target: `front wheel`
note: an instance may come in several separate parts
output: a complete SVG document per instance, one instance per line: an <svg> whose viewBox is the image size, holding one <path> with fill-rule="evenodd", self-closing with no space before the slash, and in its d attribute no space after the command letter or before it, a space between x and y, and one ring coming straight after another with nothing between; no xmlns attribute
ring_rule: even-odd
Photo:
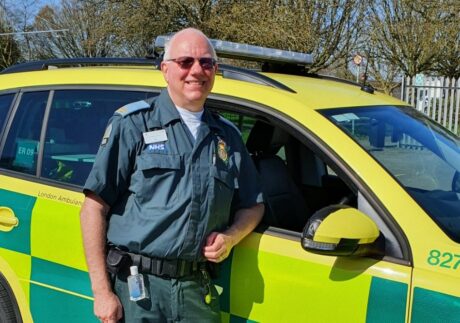
<svg viewBox="0 0 460 323"><path fill-rule="evenodd" d="M15 302L12 298L12 295L2 281L0 281L0 323L21 323L22 321L20 318Z"/></svg>

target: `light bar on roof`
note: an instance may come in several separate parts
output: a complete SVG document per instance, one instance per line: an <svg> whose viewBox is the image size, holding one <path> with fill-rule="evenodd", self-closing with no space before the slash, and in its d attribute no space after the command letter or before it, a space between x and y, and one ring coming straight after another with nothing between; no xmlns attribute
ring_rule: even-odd
<svg viewBox="0 0 460 323"><path fill-rule="evenodd" d="M312 64L312 55L310 54L270 48L245 44L211 39L211 41L217 53L222 56L227 56L237 58L242 57L242 58L258 60L288 63L305 65Z"/></svg>
<svg viewBox="0 0 460 323"><path fill-rule="evenodd" d="M305 65L313 64L312 55L304 53L270 48L245 44L213 39L210 40L217 54L222 57L250 60L263 61L282 63ZM174 35L169 35L167 36L158 36L155 41L155 48L164 48L166 43Z"/></svg>

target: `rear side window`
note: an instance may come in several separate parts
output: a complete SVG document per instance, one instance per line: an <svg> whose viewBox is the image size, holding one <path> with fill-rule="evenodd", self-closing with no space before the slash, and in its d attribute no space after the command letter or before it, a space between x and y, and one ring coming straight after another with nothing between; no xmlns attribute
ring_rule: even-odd
<svg viewBox="0 0 460 323"><path fill-rule="evenodd" d="M39 147L40 136L44 114L48 97L48 92L29 92L23 94L12 124L7 137L0 161L0 167L31 174L36 174L37 159Z"/></svg>
<svg viewBox="0 0 460 323"><path fill-rule="evenodd" d="M64 90L55 91L49 114L45 139L41 177L77 185L83 185L91 169L109 119L113 114L115 110L129 103L145 99L157 95L156 93L136 91L98 90Z"/></svg>
<svg viewBox="0 0 460 323"><path fill-rule="evenodd" d="M14 94L8 94L4 95L0 95L0 134L5 124L7 115L14 97Z"/></svg>

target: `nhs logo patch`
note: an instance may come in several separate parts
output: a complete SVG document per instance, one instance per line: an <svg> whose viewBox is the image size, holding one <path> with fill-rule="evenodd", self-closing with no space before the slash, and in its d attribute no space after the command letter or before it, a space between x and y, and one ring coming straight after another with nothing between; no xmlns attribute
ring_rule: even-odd
<svg viewBox="0 0 460 323"><path fill-rule="evenodd" d="M149 144L147 147L147 151L150 153L166 153L167 151L166 144L164 143L155 143L153 144Z"/></svg>

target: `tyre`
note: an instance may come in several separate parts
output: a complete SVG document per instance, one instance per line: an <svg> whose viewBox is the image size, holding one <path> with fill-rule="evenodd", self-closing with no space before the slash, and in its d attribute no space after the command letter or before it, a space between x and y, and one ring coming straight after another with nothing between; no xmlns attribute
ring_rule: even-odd
<svg viewBox="0 0 460 323"><path fill-rule="evenodd" d="M23 321L20 318L18 309L15 301L13 298L12 294L9 289L9 286L5 287L3 281L0 281L0 323L19 323Z"/></svg>

